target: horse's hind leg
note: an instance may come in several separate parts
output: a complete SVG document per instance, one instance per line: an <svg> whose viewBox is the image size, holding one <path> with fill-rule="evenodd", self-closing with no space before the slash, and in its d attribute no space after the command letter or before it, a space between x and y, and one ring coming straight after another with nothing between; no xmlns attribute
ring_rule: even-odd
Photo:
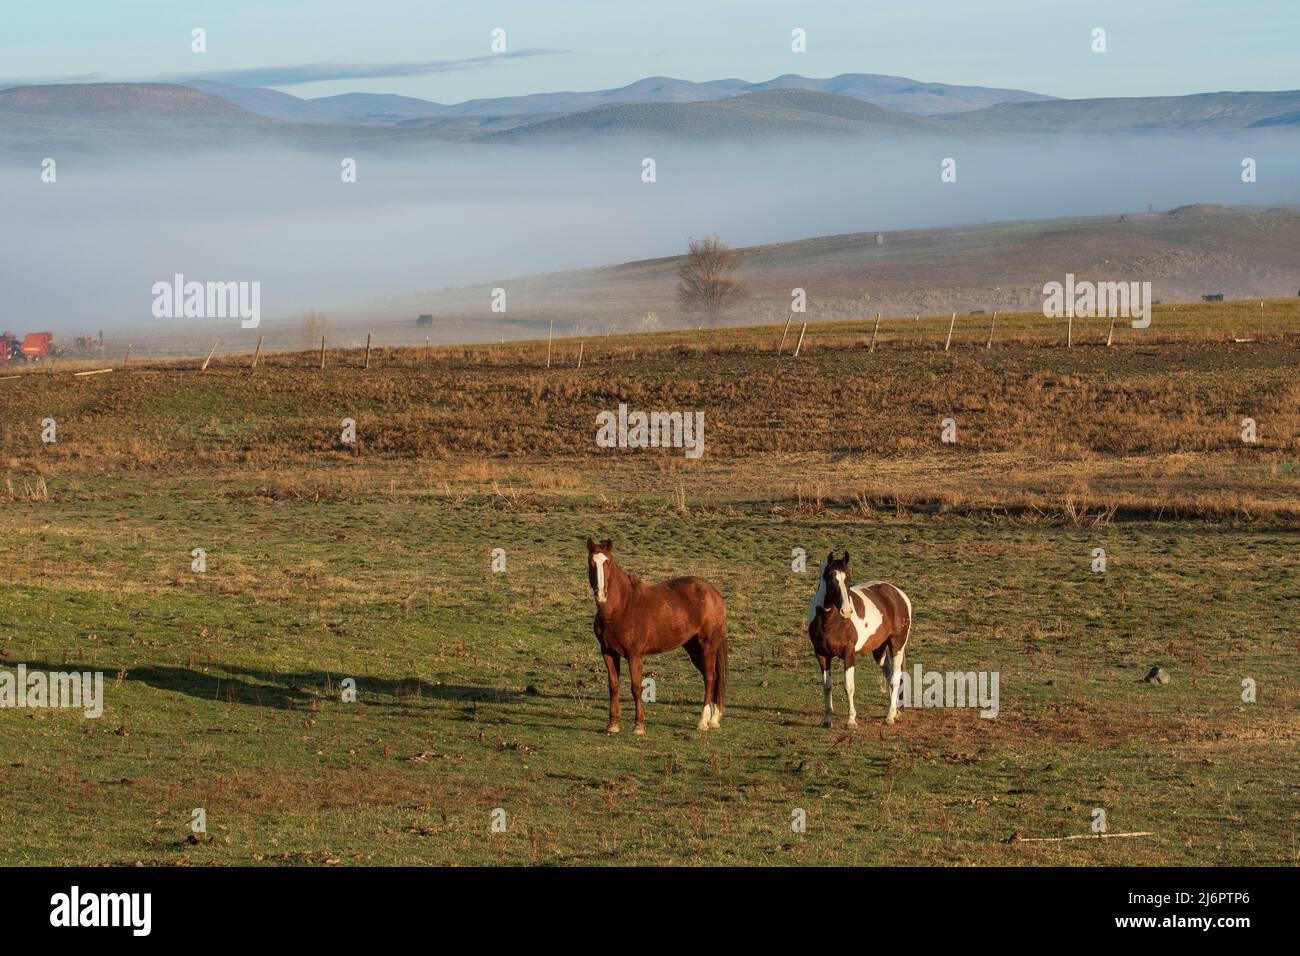
<svg viewBox="0 0 1300 956"><path fill-rule="evenodd" d="M844 675L845 689L848 702L848 712L847 727L857 727L855 703L855 668L856 658L850 655L845 658L845 668Z"/></svg>
<svg viewBox="0 0 1300 956"><path fill-rule="evenodd" d="M896 722L901 685L904 675L904 664L905 644L897 650L897 654L888 654L887 658L891 663L891 671L887 675L889 694L889 707L885 722L891 725Z"/></svg>
<svg viewBox="0 0 1300 956"><path fill-rule="evenodd" d="M719 729L721 720L725 695L725 685L727 661L727 645L724 631L722 639L719 643L714 656L715 664L715 670L712 700L712 711L709 722L710 729Z"/></svg>
<svg viewBox="0 0 1300 956"><path fill-rule="evenodd" d="M638 655L628 657L635 712L634 734L641 735L645 734L645 719L642 680L642 657Z"/></svg>
<svg viewBox="0 0 1300 956"><path fill-rule="evenodd" d="M705 681L705 700L702 713L696 730L704 731L708 729L714 692L714 675L710 673L711 669L709 658L704 649L699 635L696 635L683 645L695 666Z"/></svg>

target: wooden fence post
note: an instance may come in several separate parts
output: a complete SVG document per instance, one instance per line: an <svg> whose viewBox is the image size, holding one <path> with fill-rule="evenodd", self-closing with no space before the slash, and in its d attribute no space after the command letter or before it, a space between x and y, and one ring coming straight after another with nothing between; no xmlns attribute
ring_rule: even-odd
<svg viewBox="0 0 1300 956"><path fill-rule="evenodd" d="M782 352L783 348L794 313L792 311L787 319L781 340L778 349L778 353Z"/></svg>
<svg viewBox="0 0 1300 956"><path fill-rule="evenodd" d="M218 343L215 339L211 348L201 367L201 371L206 371L209 366L210 361L218 344Z"/></svg>
<svg viewBox="0 0 1300 956"><path fill-rule="evenodd" d="M262 350L264 336L259 336L259 340L256 349L255 353L250 366L250 371L256 369Z"/></svg>
<svg viewBox="0 0 1300 956"><path fill-rule="evenodd" d="M129 343L124 357L123 366L124 367L128 364L131 356L132 350L132 344Z"/></svg>
<svg viewBox="0 0 1300 956"><path fill-rule="evenodd" d="M547 357L546 366L549 370L551 366L552 354L552 345L554 325L554 320L552 319L549 326L548 338Z"/></svg>
<svg viewBox="0 0 1300 956"><path fill-rule="evenodd" d="M792 357L798 357L800 353L801 347L807 327L807 321L805 320L802 326L795 350Z"/></svg>
<svg viewBox="0 0 1300 956"><path fill-rule="evenodd" d="M879 327L880 325L881 314L878 310L876 317L872 338L870 344L869 351L874 352L876 344Z"/></svg>
<svg viewBox="0 0 1300 956"><path fill-rule="evenodd" d="M372 333L368 333L365 353L363 365L363 370L369 368L371 353Z"/></svg>
<svg viewBox="0 0 1300 956"><path fill-rule="evenodd" d="M1073 312L1073 303L1071 303L1067 311L1067 341L1066 345L1067 349L1072 348L1072 334Z"/></svg>
<svg viewBox="0 0 1300 956"><path fill-rule="evenodd" d="M946 353L949 349L955 324L955 312L953 312L947 337L945 344L944 350Z"/></svg>
<svg viewBox="0 0 1300 956"><path fill-rule="evenodd" d="M582 366L583 356L585 342L580 340L580 349L578 358L577 367L579 370Z"/></svg>
<svg viewBox="0 0 1300 956"><path fill-rule="evenodd" d="M1106 342L1106 347L1111 347L1113 338L1113 334L1115 326L1116 317L1113 314L1111 321Z"/></svg>
<svg viewBox="0 0 1300 956"><path fill-rule="evenodd" d="M991 350L992 343L997 312L995 310L992 315L986 343L986 350Z"/></svg>

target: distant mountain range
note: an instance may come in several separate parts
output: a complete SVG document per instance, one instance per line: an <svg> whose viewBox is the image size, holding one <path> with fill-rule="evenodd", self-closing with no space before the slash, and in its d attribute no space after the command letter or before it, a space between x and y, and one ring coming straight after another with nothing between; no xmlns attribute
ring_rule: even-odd
<svg viewBox="0 0 1300 956"><path fill-rule="evenodd" d="M789 74L756 84L733 78L699 83L666 77L649 77L620 88L588 92L559 92L490 99L476 99L452 105L387 94L354 93L306 100L279 91L197 80L187 86L219 97L265 117L298 122L337 123L391 123L414 119L568 114L612 105L631 104L685 104L721 100L746 94L779 90L797 90L842 96L898 111L922 116L971 110L996 104L1051 100L1048 96L1027 91L920 82L909 78L867 74L845 74L827 79L815 79Z"/></svg>
<svg viewBox="0 0 1300 956"><path fill-rule="evenodd" d="M192 85L128 83L27 86L0 90L0 153L14 155L58 147L79 150L266 144L300 148L415 147L442 142L541 143L614 136L661 137L691 140L864 136L882 139L934 136L955 139L1088 133L1141 135L1148 132L1234 134L1265 130L1300 130L1300 91L1204 93L1186 96L1062 100L1028 92L918 82L896 77L847 74L824 81L791 75L756 84L733 79L698 83L655 77L614 90L585 93L554 93L441 105L407 97L359 93L308 100L271 90L198 82Z"/></svg>

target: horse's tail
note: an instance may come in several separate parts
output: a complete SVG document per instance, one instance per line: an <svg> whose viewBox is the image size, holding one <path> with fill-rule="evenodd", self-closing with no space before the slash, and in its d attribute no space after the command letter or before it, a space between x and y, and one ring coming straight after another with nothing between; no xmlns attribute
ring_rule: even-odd
<svg viewBox="0 0 1300 956"><path fill-rule="evenodd" d="M724 622L722 637L716 656L715 690L714 703L720 708L724 705L727 662L727 640Z"/></svg>

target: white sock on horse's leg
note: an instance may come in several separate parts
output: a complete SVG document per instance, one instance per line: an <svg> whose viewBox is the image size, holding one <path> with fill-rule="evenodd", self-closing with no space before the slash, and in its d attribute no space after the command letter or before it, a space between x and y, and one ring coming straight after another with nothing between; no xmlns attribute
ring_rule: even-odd
<svg viewBox="0 0 1300 956"><path fill-rule="evenodd" d="M697 730L702 731L709 729L709 722L711 714L711 705L706 702L703 706L701 717L697 725Z"/></svg>
<svg viewBox="0 0 1300 956"><path fill-rule="evenodd" d="M891 673L889 683L890 702L886 722L890 724L894 723L897 718L897 708L902 680L904 675L904 651L900 650L896 663L891 668Z"/></svg>
<svg viewBox="0 0 1300 956"><path fill-rule="evenodd" d="M722 710L720 706L716 704L710 704L710 714L709 725L710 729L719 729Z"/></svg>
<svg viewBox="0 0 1300 956"><path fill-rule="evenodd" d="M856 726L856 714L854 698L855 690L855 667L848 667L845 671L845 687L848 700L848 726Z"/></svg>
<svg viewBox="0 0 1300 956"><path fill-rule="evenodd" d="M831 687L831 677L829 668L823 668L823 675L824 701L824 715L823 726L827 727L831 727L831 719L833 711Z"/></svg>

